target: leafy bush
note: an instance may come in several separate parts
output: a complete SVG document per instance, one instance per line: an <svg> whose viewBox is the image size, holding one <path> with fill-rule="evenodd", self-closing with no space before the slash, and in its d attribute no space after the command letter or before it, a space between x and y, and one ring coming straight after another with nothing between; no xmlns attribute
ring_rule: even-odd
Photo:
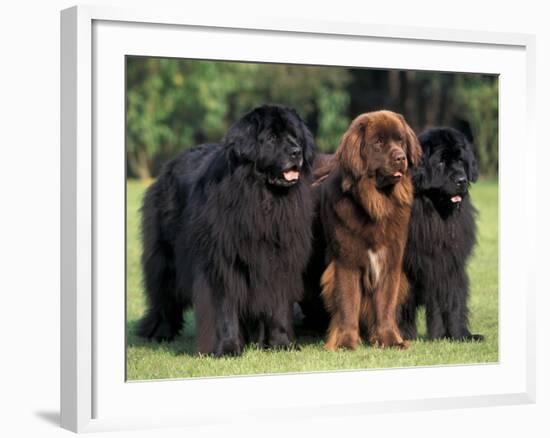
<svg viewBox="0 0 550 438"><path fill-rule="evenodd" d="M161 164L179 151L204 142L218 142L232 123L254 107L266 103L281 103L295 108L315 135L319 150L326 152L334 151L351 120L361 112L385 108L402 113L417 132L432 125L452 125L473 135L481 173L494 176L498 169L498 80L493 76L473 74L461 74L293 65L190 60L159 58L127 57L127 169L129 177L147 179L155 176Z"/></svg>

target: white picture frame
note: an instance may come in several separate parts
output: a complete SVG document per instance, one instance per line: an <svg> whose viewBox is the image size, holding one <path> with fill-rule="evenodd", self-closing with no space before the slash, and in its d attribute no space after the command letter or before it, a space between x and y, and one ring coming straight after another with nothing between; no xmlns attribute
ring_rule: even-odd
<svg viewBox="0 0 550 438"><path fill-rule="evenodd" d="M219 423L284 415L294 418L334 415L360 415L365 413L529 403L535 401L535 349L534 268L523 255L535 246L535 172L527 172L526 159L509 153L512 145L521 144L525 155L536 152L532 123L534 119L534 35L348 23L249 17L229 20L212 14L205 16L174 11L121 9L106 7L78 6L61 11L61 426L75 432ZM201 379L190 379L128 383L124 379L124 277L124 196L124 55L138 55L365 66L370 67L494 73L500 75L499 106L500 224L499 364ZM352 46L370 54L370 58L351 61ZM531 210L530 214L507 201L520 198ZM521 225L521 236L514 232Z"/></svg>

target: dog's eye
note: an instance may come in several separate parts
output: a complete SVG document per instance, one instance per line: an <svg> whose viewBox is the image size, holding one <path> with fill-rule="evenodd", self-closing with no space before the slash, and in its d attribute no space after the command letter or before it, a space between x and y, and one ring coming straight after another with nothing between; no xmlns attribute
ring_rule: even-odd
<svg viewBox="0 0 550 438"><path fill-rule="evenodd" d="M445 163L444 161L440 161L437 166L439 167L437 168L443 169L445 167Z"/></svg>
<svg viewBox="0 0 550 438"><path fill-rule="evenodd" d="M372 144L375 151L380 151L384 143L384 139L382 136L378 136L374 141L373 144Z"/></svg>

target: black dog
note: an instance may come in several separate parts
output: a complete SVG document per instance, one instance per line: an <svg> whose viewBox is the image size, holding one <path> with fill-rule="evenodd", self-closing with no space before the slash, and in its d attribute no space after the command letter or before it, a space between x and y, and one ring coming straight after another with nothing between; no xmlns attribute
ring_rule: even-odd
<svg viewBox="0 0 550 438"><path fill-rule="evenodd" d="M419 137L423 152L423 157L419 166L414 170L413 181L415 189L415 198L409 224L409 231L404 260L404 266L410 285L409 295L401 310L400 327L403 338L415 339L417 335L416 324L416 310L419 305L425 305L429 339L448 338L456 340L481 340L484 336L471 334L468 328L468 313L467 302L469 287L466 264L476 241L475 211L468 194L469 185L477 180L478 174L477 166L471 145L463 134L452 128L435 128L423 132Z"/></svg>
<svg viewBox="0 0 550 438"><path fill-rule="evenodd" d="M294 338L292 326L292 303L298 300L303 290L302 274L311 249L312 204L310 195L311 169L315 146L311 133L294 110L279 105L265 105L250 112L232 126L220 144L201 145L181 154L165 166L159 178L149 189L144 199L142 230L144 246L142 260L149 309L137 328L141 336L158 340L171 340L181 329L183 322L182 312L193 304L195 314L198 352L217 356L240 354L246 342L255 342L264 347L283 348L291 346Z"/></svg>

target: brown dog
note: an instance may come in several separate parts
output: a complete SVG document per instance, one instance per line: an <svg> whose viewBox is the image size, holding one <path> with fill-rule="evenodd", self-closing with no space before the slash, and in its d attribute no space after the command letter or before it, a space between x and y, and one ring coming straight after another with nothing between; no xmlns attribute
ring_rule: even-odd
<svg viewBox="0 0 550 438"><path fill-rule="evenodd" d="M344 135L332 162L325 157L317 175L321 182L318 188L320 192L319 214L325 246L324 271L321 278L322 298L330 316L326 349L333 350L343 347L354 349L360 341L360 329L366 332L372 345L407 347L407 343L401 337L396 320L397 306L404 300L407 289L406 279L402 272L402 259L406 241L407 229L413 198L413 190L409 168L420 160L421 149L415 134L401 115L388 111L378 111L360 115L352 123Z"/></svg>

